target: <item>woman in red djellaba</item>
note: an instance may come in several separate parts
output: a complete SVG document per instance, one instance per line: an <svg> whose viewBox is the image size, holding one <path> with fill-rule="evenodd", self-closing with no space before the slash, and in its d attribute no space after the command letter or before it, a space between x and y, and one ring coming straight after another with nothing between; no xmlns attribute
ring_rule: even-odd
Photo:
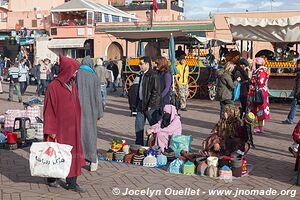
<svg viewBox="0 0 300 200"><path fill-rule="evenodd" d="M260 58L255 58L256 69L253 73L253 75L251 81L252 83L250 87L250 95L249 93L250 99L250 111L254 113L256 117L256 121L254 131L254 133L263 133L264 121L265 120L270 119L270 110L269 106L268 89L268 83L269 75L268 70L267 68L263 66L265 61L263 60L265 59L258 57ZM256 89L260 89L262 92L263 99L263 103L260 105L258 105L253 102L254 96Z"/></svg>

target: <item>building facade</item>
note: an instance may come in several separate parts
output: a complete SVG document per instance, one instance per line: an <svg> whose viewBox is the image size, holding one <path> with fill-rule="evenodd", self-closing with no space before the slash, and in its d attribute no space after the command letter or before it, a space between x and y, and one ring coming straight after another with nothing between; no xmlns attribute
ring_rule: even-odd
<svg viewBox="0 0 300 200"><path fill-rule="evenodd" d="M182 0L157 0L158 9L157 12L153 12L147 15L146 11L148 10L151 12L152 8L152 0L135 0L131 1L119 0L111 0L110 3L114 6L121 10L125 11L131 14L136 16L140 21L148 21L152 14L153 20L154 21L174 21L183 20L184 18L184 1Z"/></svg>

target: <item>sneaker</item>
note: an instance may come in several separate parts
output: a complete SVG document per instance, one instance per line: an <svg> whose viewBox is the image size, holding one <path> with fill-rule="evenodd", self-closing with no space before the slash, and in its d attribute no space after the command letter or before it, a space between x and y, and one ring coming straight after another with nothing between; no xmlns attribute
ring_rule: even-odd
<svg viewBox="0 0 300 200"><path fill-rule="evenodd" d="M294 123L287 120L286 120L281 122L284 124L292 124Z"/></svg>
<svg viewBox="0 0 300 200"><path fill-rule="evenodd" d="M182 108L181 111L187 111L187 109L186 108Z"/></svg>
<svg viewBox="0 0 300 200"><path fill-rule="evenodd" d="M77 183L75 187L73 187L67 186L67 190L69 190L80 193L84 193L87 192L86 189L81 188Z"/></svg>
<svg viewBox="0 0 300 200"><path fill-rule="evenodd" d="M91 163L90 166L90 171L92 172L97 171L98 167L98 159L96 163Z"/></svg>
<svg viewBox="0 0 300 200"><path fill-rule="evenodd" d="M58 188L60 187L60 183L59 185L58 181L53 181L55 182L48 182L47 184L49 187Z"/></svg>
<svg viewBox="0 0 300 200"><path fill-rule="evenodd" d="M9 97L7 100L11 102L12 101Z"/></svg>

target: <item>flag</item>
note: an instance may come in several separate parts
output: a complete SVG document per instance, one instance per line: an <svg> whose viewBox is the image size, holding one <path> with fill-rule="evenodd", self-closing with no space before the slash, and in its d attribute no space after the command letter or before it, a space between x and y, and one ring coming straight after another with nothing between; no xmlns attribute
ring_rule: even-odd
<svg viewBox="0 0 300 200"><path fill-rule="evenodd" d="M158 9L157 0L153 0L153 7L155 12L157 12Z"/></svg>

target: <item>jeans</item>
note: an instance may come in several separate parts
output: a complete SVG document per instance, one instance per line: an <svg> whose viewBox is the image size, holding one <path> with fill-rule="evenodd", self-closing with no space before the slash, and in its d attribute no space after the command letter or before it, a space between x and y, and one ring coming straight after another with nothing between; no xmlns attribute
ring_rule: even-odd
<svg viewBox="0 0 300 200"><path fill-rule="evenodd" d="M27 88L27 81L25 82L18 82L20 83L20 87L21 95L25 95L24 94Z"/></svg>
<svg viewBox="0 0 300 200"><path fill-rule="evenodd" d="M12 102L13 98L14 88L16 91L18 96L18 100L21 101L22 101L22 98L20 88L20 84L18 83L10 83L9 86L9 100L11 100Z"/></svg>
<svg viewBox="0 0 300 200"><path fill-rule="evenodd" d="M224 118L223 117L224 107L228 104L234 105L234 104L233 100L222 100L224 101L220 101L220 119Z"/></svg>
<svg viewBox="0 0 300 200"><path fill-rule="evenodd" d="M247 111L247 106L248 96L240 96L240 101L242 108L240 116L241 120L242 119L245 113L246 115Z"/></svg>
<svg viewBox="0 0 300 200"><path fill-rule="evenodd" d="M293 123L294 119L296 115L298 106L297 101L297 99L294 99L291 104L291 106L290 111L288 115L287 120L289 123Z"/></svg>
<svg viewBox="0 0 300 200"><path fill-rule="evenodd" d="M150 125L151 126L155 124L159 121L159 111L157 110L151 110L144 112L138 111L136 116L135 125L136 139L135 144L144 146L144 127L146 119L147 119Z"/></svg>
<svg viewBox="0 0 300 200"><path fill-rule="evenodd" d="M46 80L41 79L40 82L38 93L38 96L46 94L45 93L45 91L47 87L48 83L48 81Z"/></svg>
<svg viewBox="0 0 300 200"><path fill-rule="evenodd" d="M107 85L105 84L103 85L101 85L101 91L102 101L104 108L106 106L107 92Z"/></svg>
<svg viewBox="0 0 300 200"><path fill-rule="evenodd" d="M113 91L113 92L117 92L117 90L116 81L114 82L110 82L109 87L110 85L109 89L110 87L110 92Z"/></svg>
<svg viewBox="0 0 300 200"><path fill-rule="evenodd" d="M125 80L126 79L122 78L122 91L121 96L126 96L127 93L125 87Z"/></svg>

